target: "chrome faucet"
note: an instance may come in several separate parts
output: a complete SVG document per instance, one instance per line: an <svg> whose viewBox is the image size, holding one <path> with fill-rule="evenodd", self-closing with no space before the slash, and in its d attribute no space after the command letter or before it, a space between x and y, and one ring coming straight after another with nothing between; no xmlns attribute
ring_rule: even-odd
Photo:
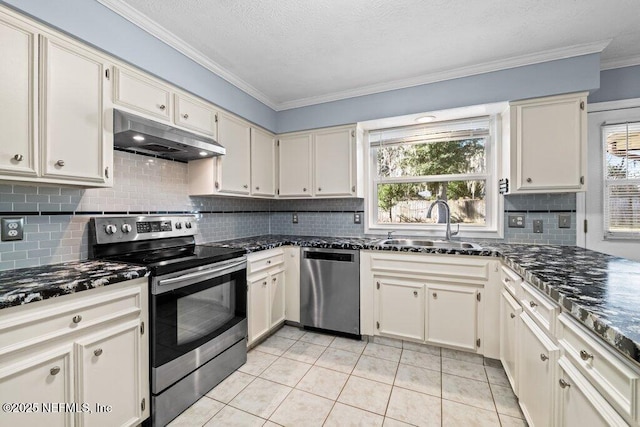
<svg viewBox="0 0 640 427"><path fill-rule="evenodd" d="M427 218L431 218L432 211L434 206L441 204L445 208L446 222L446 229L445 240L450 241L451 237L457 235L459 232L459 223L457 226L457 230L454 232L451 231L451 225L450 210L449 206L445 200L438 199L433 202L428 209L427 214Z"/></svg>
<svg viewBox="0 0 640 427"><path fill-rule="evenodd" d="M391 239L392 237L392 233L395 233L395 230L391 230L393 231L388 231L387 235L387 239Z"/></svg>

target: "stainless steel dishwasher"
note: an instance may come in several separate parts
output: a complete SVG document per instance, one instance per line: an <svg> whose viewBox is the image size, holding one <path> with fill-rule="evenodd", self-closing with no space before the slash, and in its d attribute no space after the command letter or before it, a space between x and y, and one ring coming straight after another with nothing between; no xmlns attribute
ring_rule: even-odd
<svg viewBox="0 0 640 427"><path fill-rule="evenodd" d="M360 335L359 254L358 250L312 248L303 248L300 270L300 319L303 326L311 327L355 335Z"/></svg>

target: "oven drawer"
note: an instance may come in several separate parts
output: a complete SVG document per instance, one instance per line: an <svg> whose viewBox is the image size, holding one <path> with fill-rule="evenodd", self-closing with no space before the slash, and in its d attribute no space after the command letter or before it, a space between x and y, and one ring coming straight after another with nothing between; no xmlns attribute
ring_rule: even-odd
<svg viewBox="0 0 640 427"><path fill-rule="evenodd" d="M559 315L558 334L559 343L565 354L573 363L610 403L611 401L625 417L637 420L640 401L640 371L615 353L602 343L600 338L595 337L575 320L566 313Z"/></svg>
<svg viewBox="0 0 640 427"><path fill-rule="evenodd" d="M253 253L247 255L247 274L249 275L284 264L284 249L279 248Z"/></svg>
<svg viewBox="0 0 640 427"><path fill-rule="evenodd" d="M530 284L524 281L521 285L521 290L522 294L521 301L524 310L527 311L536 322L536 323L550 334L555 336L556 322L557 317L560 312L560 307L554 302L537 290Z"/></svg>
<svg viewBox="0 0 640 427"><path fill-rule="evenodd" d="M131 315L139 316L142 310L142 293L148 282L145 278L131 283L127 287L113 290L106 288L89 291L90 296L82 296L85 292L56 298L55 304L49 304L44 308L37 303L23 309L3 318L0 322L0 355L8 353L47 340L82 330L107 321ZM98 290L99 295L92 294Z"/></svg>
<svg viewBox="0 0 640 427"><path fill-rule="evenodd" d="M500 277L504 287L514 298L519 299L522 297L521 286L523 280L520 276L508 267L504 266L501 266Z"/></svg>

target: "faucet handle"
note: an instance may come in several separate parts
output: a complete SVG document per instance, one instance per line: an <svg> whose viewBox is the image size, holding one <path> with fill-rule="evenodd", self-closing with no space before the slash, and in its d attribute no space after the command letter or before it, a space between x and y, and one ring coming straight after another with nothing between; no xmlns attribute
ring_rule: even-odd
<svg viewBox="0 0 640 427"><path fill-rule="evenodd" d="M392 238L392 234L395 233L395 230L391 230L393 231L388 231L387 235L387 239L391 239Z"/></svg>
<svg viewBox="0 0 640 427"><path fill-rule="evenodd" d="M451 236L453 236L458 235L460 230L459 231L460 226L458 222L457 225L456 223L457 228L455 232L453 231L451 232Z"/></svg>

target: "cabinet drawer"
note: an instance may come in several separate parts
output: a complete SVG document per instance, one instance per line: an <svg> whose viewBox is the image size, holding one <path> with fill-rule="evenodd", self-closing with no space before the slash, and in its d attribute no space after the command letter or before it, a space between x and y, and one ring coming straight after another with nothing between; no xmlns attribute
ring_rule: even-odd
<svg viewBox="0 0 640 427"><path fill-rule="evenodd" d="M216 117L216 111L195 99L187 97L183 95L175 95L175 116L174 118L175 124L187 128L215 137L216 135L215 129Z"/></svg>
<svg viewBox="0 0 640 427"><path fill-rule="evenodd" d="M249 275L277 266L284 264L284 252L280 248L275 250L266 251L253 254L249 254L247 261L247 274Z"/></svg>
<svg viewBox="0 0 640 427"><path fill-rule="evenodd" d="M501 266L500 277L505 289L515 298L518 299L522 296L521 290L521 286L523 279L519 275L509 268L505 266Z"/></svg>
<svg viewBox="0 0 640 427"><path fill-rule="evenodd" d="M114 103L166 120L170 120L170 108L171 98L169 88L155 81L134 72L114 67Z"/></svg>
<svg viewBox="0 0 640 427"><path fill-rule="evenodd" d="M639 370L635 368L628 362L608 348L602 343L600 338L595 337L575 320L563 312L559 317L559 327L558 336L560 345L566 355L573 363L598 390L610 402L626 417L638 420L638 406L640 398L639 393L639 385L640 375Z"/></svg>
<svg viewBox="0 0 640 427"><path fill-rule="evenodd" d="M13 351L50 339L87 328L106 321L129 315L140 315L142 308L141 286L132 286L132 287L102 294L94 297L78 298L68 303L60 302L48 308L31 307L8 316L0 321L0 355Z"/></svg>
<svg viewBox="0 0 640 427"><path fill-rule="evenodd" d="M537 324L553 336L555 333L555 328L556 320L561 308L527 282L522 282L521 287L522 295L521 300L524 310L528 312Z"/></svg>

